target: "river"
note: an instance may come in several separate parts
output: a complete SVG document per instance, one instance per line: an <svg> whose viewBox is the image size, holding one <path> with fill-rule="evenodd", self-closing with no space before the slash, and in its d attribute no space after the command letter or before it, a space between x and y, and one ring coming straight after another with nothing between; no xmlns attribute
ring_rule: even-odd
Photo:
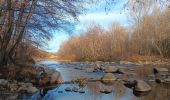
<svg viewBox="0 0 170 100"><path fill-rule="evenodd" d="M81 88L79 88L79 91L83 91L85 93L77 92L68 92L64 90L68 87L72 89L74 87L80 87L76 84L65 84L59 85L53 88L51 88L42 96L38 93L35 94L30 97L30 99L35 100L39 99L46 100L170 100L170 84L158 84L153 81L150 77L153 76L151 70L151 68L147 69L147 71L141 71L141 68L148 68L148 66L142 66L127 64L121 65L117 63L106 63L105 66L110 65L108 66L112 65L123 68L127 71L128 71L133 74L128 78L132 78L145 79L150 86L152 87L152 91L144 95L138 95L134 94L132 89L128 88L124 85L122 81L115 81L114 84L110 85L106 85L98 81L92 82L88 82L85 87ZM70 81L77 78L82 77L84 77L94 79L100 79L104 74L105 73L101 71L95 72L85 72L77 68L84 68L93 66L92 64L88 63L83 63L79 62L73 63L62 62L50 61L42 61L37 63L38 64L42 64L52 68L54 68L61 73L62 78L66 81ZM100 93L101 89L112 91L110 94ZM115 74L115 76L119 77L123 76L120 74Z"/></svg>

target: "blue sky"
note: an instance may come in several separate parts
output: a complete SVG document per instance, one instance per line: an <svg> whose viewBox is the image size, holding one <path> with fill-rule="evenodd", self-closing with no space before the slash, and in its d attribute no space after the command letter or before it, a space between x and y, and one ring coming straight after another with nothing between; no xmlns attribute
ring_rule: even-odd
<svg viewBox="0 0 170 100"><path fill-rule="evenodd" d="M108 26L112 24L110 23L116 21L124 25L128 25L127 14L127 12L123 11L122 6L123 6L123 2L120 2L115 5L114 5L107 7L110 9L107 13L105 10L105 8L103 4L98 4L100 5L94 6L94 5L90 7L92 9L86 10L88 11L84 14L78 16L78 20L79 20L75 26L75 28L73 32L73 35L75 35L83 33L88 25L92 23L95 23L100 25L105 28L110 27ZM62 42L66 41L70 36L70 35L64 32L59 31L55 31L56 33L54 37L48 43L49 46L48 47L46 50L46 51L51 52L56 52L58 51L60 46L61 46Z"/></svg>

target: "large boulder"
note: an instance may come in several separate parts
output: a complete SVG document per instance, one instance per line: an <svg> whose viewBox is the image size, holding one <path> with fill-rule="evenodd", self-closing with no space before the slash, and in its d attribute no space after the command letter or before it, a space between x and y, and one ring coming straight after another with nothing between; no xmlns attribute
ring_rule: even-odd
<svg viewBox="0 0 170 100"><path fill-rule="evenodd" d="M46 72L48 76L50 82L48 83L52 84L61 83L63 82L63 80L61 76L60 72L59 72L54 69L47 69Z"/></svg>
<svg viewBox="0 0 170 100"><path fill-rule="evenodd" d="M109 84L109 83L113 83L116 79L116 77L111 73L106 73L101 79L102 83Z"/></svg>
<svg viewBox="0 0 170 100"><path fill-rule="evenodd" d="M114 73L118 71L118 68L114 66L107 66L109 67L105 67L104 72L107 73Z"/></svg>
<svg viewBox="0 0 170 100"><path fill-rule="evenodd" d="M153 70L154 74L161 73L166 73L167 72L168 74L169 70L166 68L160 68L157 67L153 68Z"/></svg>
<svg viewBox="0 0 170 100"><path fill-rule="evenodd" d="M134 88L134 91L139 92L147 92L151 91L151 88L145 81L141 80L136 80L136 84Z"/></svg>
<svg viewBox="0 0 170 100"><path fill-rule="evenodd" d="M63 80L61 76L60 72L59 72L56 70L52 68L42 67L38 67L37 70L37 81L39 82L36 82L40 85L47 85L52 84L63 83Z"/></svg>

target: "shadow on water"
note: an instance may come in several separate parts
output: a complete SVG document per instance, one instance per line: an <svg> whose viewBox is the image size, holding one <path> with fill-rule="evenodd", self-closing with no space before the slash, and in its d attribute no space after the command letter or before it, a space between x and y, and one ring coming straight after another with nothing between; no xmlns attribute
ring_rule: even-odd
<svg viewBox="0 0 170 100"><path fill-rule="evenodd" d="M169 100L170 96L170 84L157 84L154 82L148 82L152 89L153 90L146 93L142 93L133 91L133 88L128 88L124 85L123 81L116 81L112 84L107 85L100 82L101 81L96 81L94 82L87 82L86 86L82 88L80 88L78 84L63 84L54 88L44 88L42 89L37 93L32 96L31 97L32 100ZM104 72L97 72L89 73L83 72L74 68L79 66L79 64L69 65L71 64L63 64L61 65L57 63L60 67L56 67L57 71L58 69L64 77L65 78L63 79L68 81L76 78L81 76L97 78L102 77L103 73ZM152 72L152 67L139 67L133 71L137 73L136 76L137 77L141 79L147 79L148 77ZM71 90L75 87L78 87L78 91L76 92L75 92ZM71 91L65 91L66 88L70 87ZM55 66L55 64L50 64L52 63L48 62L49 65Z"/></svg>

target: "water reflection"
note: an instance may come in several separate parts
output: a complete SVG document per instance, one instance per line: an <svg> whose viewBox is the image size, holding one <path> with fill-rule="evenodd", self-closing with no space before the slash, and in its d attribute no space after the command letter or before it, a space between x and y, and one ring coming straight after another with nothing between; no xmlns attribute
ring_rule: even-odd
<svg viewBox="0 0 170 100"><path fill-rule="evenodd" d="M86 86L83 88L78 88L78 92L73 92L75 91L70 92L66 92L65 89L66 88L68 87L72 89L76 86L77 87L80 85L76 84L65 84L58 86L54 88L45 88L32 96L31 99L34 100L169 100L170 96L170 85L168 84L157 84L154 82L146 82L152 87L152 91L149 93L144 94L138 93L134 93L133 90L134 89L128 88L124 85L123 81L119 80L121 81L116 81L112 84L108 85L104 84L99 81L93 82L88 82ZM80 70L74 68L79 66L78 64L75 66L71 65L63 64L59 66L61 67L56 67L56 69L60 71L65 81L66 80L67 81L75 79L81 76L87 77L87 78L91 77L96 78L100 78L103 74L103 72L88 73L80 71ZM152 74L152 69L151 67L147 67L141 68L143 67L139 67L132 72L136 73L136 75L132 78L148 79L148 75ZM133 77L128 77L123 75L119 77L127 78L131 78ZM80 91L84 91L86 93L79 93Z"/></svg>
<svg viewBox="0 0 170 100"><path fill-rule="evenodd" d="M170 84L154 84L156 85L153 84L152 90L149 94L149 95L141 97L141 99L139 100L169 100L170 98Z"/></svg>

